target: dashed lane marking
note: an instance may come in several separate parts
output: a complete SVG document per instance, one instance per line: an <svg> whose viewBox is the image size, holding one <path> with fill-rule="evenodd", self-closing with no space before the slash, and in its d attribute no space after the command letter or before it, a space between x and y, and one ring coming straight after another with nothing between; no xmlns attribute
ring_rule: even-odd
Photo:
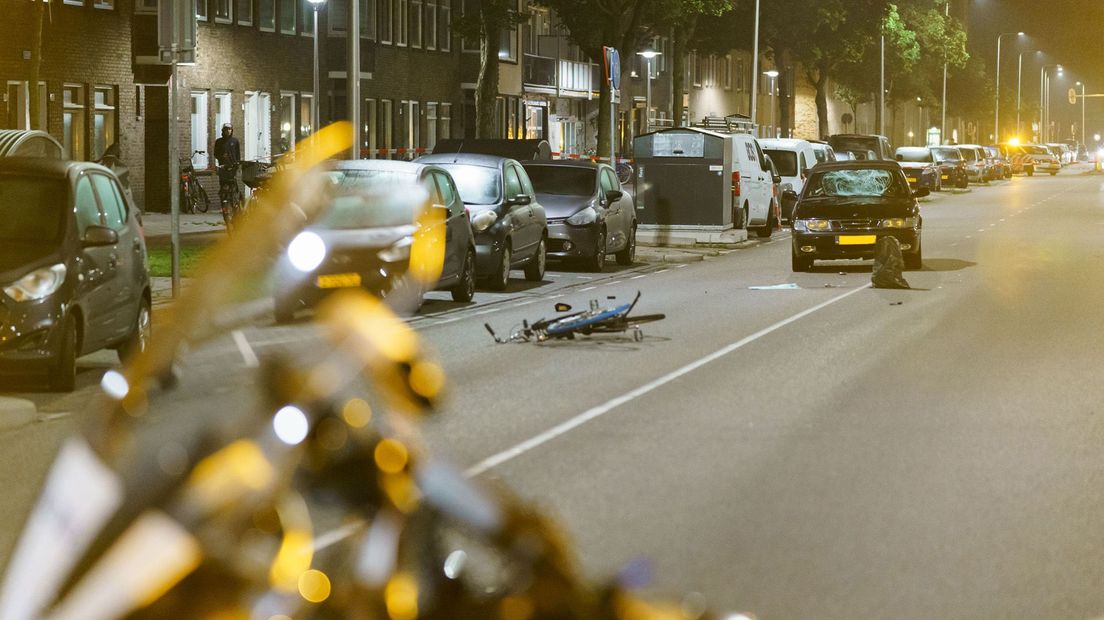
<svg viewBox="0 0 1104 620"><path fill-rule="evenodd" d="M241 356L246 367L255 368L259 366L259 360L247 339L241 330L234 330L231 334L234 342Z"/></svg>

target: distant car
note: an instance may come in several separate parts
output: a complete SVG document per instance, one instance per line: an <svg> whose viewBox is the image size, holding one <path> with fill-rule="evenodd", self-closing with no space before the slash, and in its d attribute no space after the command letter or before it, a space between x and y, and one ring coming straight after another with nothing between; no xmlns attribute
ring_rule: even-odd
<svg viewBox="0 0 1104 620"><path fill-rule="evenodd" d="M962 155L965 163L967 174L970 182L979 183L986 183L989 179L990 171L990 167L987 161L987 155L979 145L965 144L956 145Z"/></svg>
<svg viewBox="0 0 1104 620"><path fill-rule="evenodd" d="M814 151L817 163L822 163L828 161L837 161L836 154L833 148L826 142L818 140L809 140L810 143Z"/></svg>
<svg viewBox="0 0 1104 620"><path fill-rule="evenodd" d="M842 151L851 151L857 160L883 160L890 161L894 160L894 150L885 136L864 134L839 134L828 137L828 143L838 154Z"/></svg>
<svg viewBox="0 0 1104 620"><path fill-rule="evenodd" d="M510 270L521 266L528 281L541 281L545 274L548 232L546 211L536 198L535 191L527 173L517 160L491 155L455 153L426 155L417 159L416 163L439 165L451 174L456 183L460 196L471 215L477 252L476 273L492 290L503 290L508 286Z"/></svg>
<svg viewBox="0 0 1104 620"><path fill-rule="evenodd" d="M1056 155L1052 154L1044 145L1028 144L1022 147L1034 165L1034 171L1041 172L1046 172L1053 176L1057 174L1061 169L1061 165Z"/></svg>
<svg viewBox="0 0 1104 620"><path fill-rule="evenodd" d="M940 170L940 187L949 186L962 189L968 187L969 181L964 160L958 148L953 146L930 147L933 157Z"/></svg>
<svg viewBox="0 0 1104 620"><path fill-rule="evenodd" d="M935 162L931 149L927 147L898 147L894 156L905 173L911 187L916 188L922 187L932 191L941 191L941 179L940 168Z"/></svg>
<svg viewBox="0 0 1104 620"><path fill-rule="evenodd" d="M1006 158L997 146L993 145L983 147L994 167L994 180L1007 179L1012 177L1012 168L1010 160Z"/></svg>
<svg viewBox="0 0 1104 620"><path fill-rule="evenodd" d="M1048 150L1058 158L1061 165L1064 166L1073 163L1072 152L1068 144L1060 143L1049 143L1045 145Z"/></svg>
<svg viewBox="0 0 1104 620"><path fill-rule="evenodd" d="M614 253L619 264L631 265L635 257L637 220L632 196L622 188L614 170L609 165L567 160L521 161L533 185L537 199L545 209L548 220L548 258L581 260L589 271L599 272L603 270L607 254Z"/></svg>
<svg viewBox="0 0 1104 620"><path fill-rule="evenodd" d="M1006 160L1010 162L1011 174L1026 174L1031 177L1034 173L1034 160L1027 153L1022 145L1005 143L997 146Z"/></svg>
<svg viewBox="0 0 1104 620"><path fill-rule="evenodd" d="M422 209L440 209L439 225L444 227L443 266L436 288L449 290L456 301L467 302L473 298L475 287L475 246L469 218L451 177L443 168L400 161L378 160L339 161L327 174L331 182L326 206L317 219L296 237L278 267L274 295L276 322L290 322L298 311L312 307L336 289L360 288L381 296L389 295L408 272L410 256ZM322 253L309 269L294 263L295 244L309 236L314 244L321 243Z"/></svg>
<svg viewBox="0 0 1104 620"><path fill-rule="evenodd" d="M816 152L812 144L807 141L798 139L764 139L759 141L765 153L770 156L782 178L781 191L790 190L800 194L810 169L818 163ZM794 203L782 199L782 213L785 221L791 221Z"/></svg>
<svg viewBox="0 0 1104 620"><path fill-rule="evenodd" d="M900 241L907 269L919 269L922 265L922 220L917 198L928 194L924 187L912 192L900 166L895 162L867 161L823 163L814 168L797 203L792 238L792 270L798 273L811 270L815 260L872 259L878 237L893 236Z"/></svg>
<svg viewBox="0 0 1104 620"><path fill-rule="evenodd" d="M76 358L106 348L114 348L122 359L146 349L151 333L151 296L146 248L137 209L128 202L117 179L109 169L92 163L42 158L0 158L0 365L0 374L44 373L52 389L67 391L74 389Z"/></svg>

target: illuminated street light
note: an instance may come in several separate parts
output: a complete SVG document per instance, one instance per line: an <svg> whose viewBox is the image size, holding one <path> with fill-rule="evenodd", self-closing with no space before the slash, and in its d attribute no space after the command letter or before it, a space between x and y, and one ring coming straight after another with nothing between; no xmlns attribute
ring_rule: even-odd
<svg viewBox="0 0 1104 620"><path fill-rule="evenodd" d="M1000 71L1001 49L1001 37L1014 35L1022 38L1025 34L1023 31L1014 33L1003 33L997 36L997 40L996 84L995 125L994 137L998 142L1000 138L999 123L1000 101Z"/></svg>
<svg viewBox="0 0 1104 620"><path fill-rule="evenodd" d="M646 91L646 115L647 131L651 131L652 123L651 100L651 86L653 70L653 65L654 59L663 53L650 49L636 53L640 56L644 58L648 61L647 66Z"/></svg>

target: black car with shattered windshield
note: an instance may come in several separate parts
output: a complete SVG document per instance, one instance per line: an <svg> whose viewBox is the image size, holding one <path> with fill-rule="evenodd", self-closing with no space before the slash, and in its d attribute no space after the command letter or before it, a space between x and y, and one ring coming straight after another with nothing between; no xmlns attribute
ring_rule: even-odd
<svg viewBox="0 0 1104 620"><path fill-rule="evenodd" d="M809 271L816 260L857 259L872 259L878 237L893 236L899 240L907 269L919 269L922 263L921 218L917 198L928 195L926 188L912 191L900 166L896 162L854 161L821 164L814 168L796 205L792 242L792 268L794 272Z"/></svg>

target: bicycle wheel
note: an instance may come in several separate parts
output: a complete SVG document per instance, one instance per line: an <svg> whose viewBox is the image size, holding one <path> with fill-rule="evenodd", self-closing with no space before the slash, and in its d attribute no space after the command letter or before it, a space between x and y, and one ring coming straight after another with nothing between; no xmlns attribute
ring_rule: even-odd
<svg viewBox="0 0 1104 620"><path fill-rule="evenodd" d="M202 185L198 181L194 181L195 193L197 197L196 202L196 208L201 213L206 213L209 211L210 203L209 197Z"/></svg>

